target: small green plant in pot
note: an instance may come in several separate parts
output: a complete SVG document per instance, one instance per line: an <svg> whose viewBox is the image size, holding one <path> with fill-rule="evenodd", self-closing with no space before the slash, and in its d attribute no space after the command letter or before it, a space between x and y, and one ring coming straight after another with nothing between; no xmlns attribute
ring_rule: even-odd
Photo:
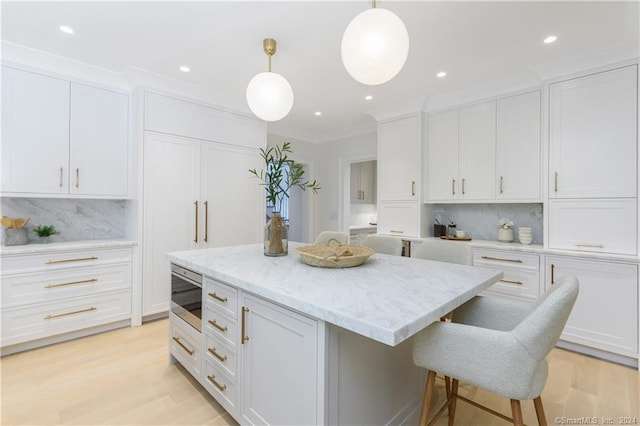
<svg viewBox="0 0 640 426"><path fill-rule="evenodd" d="M277 145L260 149L260 154L265 164L265 169L258 172L255 168L249 171L254 177L259 179L265 188L267 205L273 209L273 213L265 228L264 254L268 256L285 256L288 252L287 242L288 238L286 224L280 214L284 200L289 198L291 188L298 187L304 191L311 188L315 195L321 187L315 180L311 182L304 178L304 166L291 160L288 155L292 153L290 142L284 142L281 147Z"/></svg>
<svg viewBox="0 0 640 426"><path fill-rule="evenodd" d="M55 235L59 233L53 225L40 225L31 230L34 232L41 242L48 242L51 235Z"/></svg>

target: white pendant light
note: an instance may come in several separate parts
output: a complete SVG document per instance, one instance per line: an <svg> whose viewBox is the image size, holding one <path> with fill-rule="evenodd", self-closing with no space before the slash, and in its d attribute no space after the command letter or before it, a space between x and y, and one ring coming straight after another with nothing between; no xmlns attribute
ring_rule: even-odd
<svg viewBox="0 0 640 426"><path fill-rule="evenodd" d="M264 52L268 55L269 61L268 72L262 72L253 77L247 86L246 97L248 105L252 112L258 117L266 121L277 121L285 117L290 111L293 105L294 96L292 88L286 79L281 75L271 71L271 57L276 51L276 40L268 38L263 41Z"/></svg>
<svg viewBox="0 0 640 426"><path fill-rule="evenodd" d="M347 71L355 80L368 85L377 85L387 82L397 75L406 61L409 49L409 38L407 30L401 19L389 10L376 8L375 0L373 0L373 8L365 11L356 16L348 25L343 36L341 48L342 60Z"/></svg>

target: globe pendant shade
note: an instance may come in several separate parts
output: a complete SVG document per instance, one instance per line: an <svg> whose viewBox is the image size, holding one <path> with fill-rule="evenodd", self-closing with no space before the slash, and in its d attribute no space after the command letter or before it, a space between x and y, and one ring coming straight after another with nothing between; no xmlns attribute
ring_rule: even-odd
<svg viewBox="0 0 640 426"><path fill-rule="evenodd" d="M272 72L262 72L253 77L247 86L246 97L249 108L256 116L266 121L277 121L285 117L290 111L293 105L294 96L293 91L289 83L282 75Z"/></svg>
<svg viewBox="0 0 640 426"><path fill-rule="evenodd" d="M403 22L398 16L386 9L372 8L357 15L348 25L343 36L341 48L342 60L347 71L355 80L368 85L377 85L387 82L397 75L404 65L408 56L409 44L409 38L407 30Z"/></svg>

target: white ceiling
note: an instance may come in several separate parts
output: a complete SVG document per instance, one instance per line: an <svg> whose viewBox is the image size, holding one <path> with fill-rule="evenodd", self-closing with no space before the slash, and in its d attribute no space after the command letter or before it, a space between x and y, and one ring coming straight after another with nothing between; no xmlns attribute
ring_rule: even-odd
<svg viewBox="0 0 640 426"><path fill-rule="evenodd" d="M448 92L474 87L481 83L527 72L540 76L544 65L582 56L591 51L595 55L622 48L638 57L640 14L639 1L617 2L521 2L391 1L379 0L376 6L392 10L405 22L410 36L410 53L404 68L392 81L379 86L366 86L355 81L347 74L341 62L340 47L342 33L351 19L372 4L368 1L330 1L248 2L243 1L157 2L2 2L2 40L48 52L122 73L135 68L202 86L232 100L230 105L248 111L245 99L246 86L252 76L267 69L267 58L262 49L262 38L271 37L277 40L278 50L273 59L273 70L285 76L293 87L295 99L292 111L285 119L268 125L268 132L314 142L375 127L375 120L366 112L414 97L436 97ZM549 34L558 35L558 42L544 45L542 39ZM57 28L66 24L76 31L73 35L64 34ZM443 69L448 73L447 78L439 79L434 75ZM178 71L180 65L190 66L190 74ZM363 98L368 94L375 96L370 102ZM322 111L322 117L315 116L314 111Z"/></svg>

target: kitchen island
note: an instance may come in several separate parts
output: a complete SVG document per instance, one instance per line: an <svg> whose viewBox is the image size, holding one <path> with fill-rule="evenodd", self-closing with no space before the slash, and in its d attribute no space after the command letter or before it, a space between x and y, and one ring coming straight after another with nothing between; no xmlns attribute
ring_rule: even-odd
<svg viewBox="0 0 640 426"><path fill-rule="evenodd" d="M172 356L182 363L191 363L190 372L241 424L411 424L416 422L420 404L422 374L412 361L410 337L434 321L487 288L500 278L501 274L487 269L379 254L372 255L365 264L354 268L338 269L315 268L302 263L295 249L299 243L289 243L289 256L277 258L263 256L261 244L169 253L171 262L204 275L203 290L203 328L201 336L191 336L194 341L187 351L201 354L191 359L181 358L179 348L172 348ZM180 326L179 319L172 317L172 323Z"/></svg>

